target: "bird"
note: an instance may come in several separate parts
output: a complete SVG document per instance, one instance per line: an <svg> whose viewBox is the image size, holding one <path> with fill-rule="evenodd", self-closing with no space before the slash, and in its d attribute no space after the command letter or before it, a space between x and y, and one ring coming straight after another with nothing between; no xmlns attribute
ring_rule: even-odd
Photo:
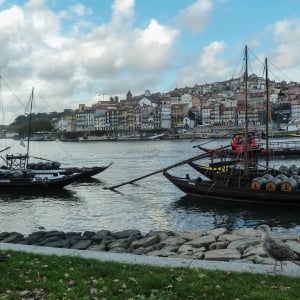
<svg viewBox="0 0 300 300"><path fill-rule="evenodd" d="M272 272L274 273L276 272L277 262L280 261L281 265L281 271L283 270L282 263L284 261L291 261L297 264L298 264L297 261L300 261L300 253L295 251L292 249L286 244L280 241L278 241L271 237L270 231L270 227L267 225L261 225L257 227L259 228L262 233L262 245L265 252L276 261L275 262L274 268Z"/></svg>

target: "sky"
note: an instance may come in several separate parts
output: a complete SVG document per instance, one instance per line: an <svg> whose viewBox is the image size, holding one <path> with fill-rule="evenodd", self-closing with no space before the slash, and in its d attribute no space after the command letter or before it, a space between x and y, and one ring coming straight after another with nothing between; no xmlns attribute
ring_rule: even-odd
<svg viewBox="0 0 300 300"><path fill-rule="evenodd" d="M18 116L28 112L28 101L32 88L34 88L34 112L60 112L66 109L76 109L81 102L89 106L99 100L107 100L114 95L123 100L129 90L136 96L148 91L165 93L176 88L227 80L234 76L246 44L256 58L262 61L267 57L276 70L280 70L281 77L274 74L276 81L287 80L300 82L300 0L120 0L27 0L0 0L0 41L1 111L0 124L10 124Z"/></svg>

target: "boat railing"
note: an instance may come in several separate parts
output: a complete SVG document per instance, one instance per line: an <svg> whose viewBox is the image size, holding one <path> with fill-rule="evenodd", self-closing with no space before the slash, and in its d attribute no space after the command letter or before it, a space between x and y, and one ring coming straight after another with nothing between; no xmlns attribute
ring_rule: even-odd
<svg viewBox="0 0 300 300"><path fill-rule="evenodd" d="M281 140L279 141L269 141L268 145L269 149L276 150L286 149L295 150L300 149L300 140ZM265 143L259 143L257 144L261 149L266 147Z"/></svg>

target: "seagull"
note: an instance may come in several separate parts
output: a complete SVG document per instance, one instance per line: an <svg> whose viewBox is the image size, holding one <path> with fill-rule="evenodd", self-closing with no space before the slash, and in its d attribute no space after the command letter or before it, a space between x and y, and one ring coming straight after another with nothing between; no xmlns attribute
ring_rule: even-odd
<svg viewBox="0 0 300 300"><path fill-rule="evenodd" d="M297 252L293 250L286 244L280 241L277 241L271 237L270 232L270 227L267 225L261 225L257 228L262 231L262 243L264 251L275 260L275 264L274 266L273 273L277 272L276 271L277 263L279 260L281 264L281 270L283 270L282 263L284 261L291 261L295 263L297 262L295 261L300 261L300 253Z"/></svg>

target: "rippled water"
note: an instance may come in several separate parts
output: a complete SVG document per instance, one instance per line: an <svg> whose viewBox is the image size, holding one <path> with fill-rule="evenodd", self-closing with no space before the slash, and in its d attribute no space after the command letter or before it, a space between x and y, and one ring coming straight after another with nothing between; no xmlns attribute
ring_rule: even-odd
<svg viewBox="0 0 300 300"><path fill-rule="evenodd" d="M15 231L27 234L37 230L42 226L47 230L79 231L108 229L114 231L125 229L138 229L145 233L151 230L200 230L204 231L218 227L226 227L230 230L238 228L255 226L262 223L266 223L279 230L287 229L300 230L300 212L299 208L293 209L275 208L236 204L225 205L208 202L200 202L186 196L168 181L160 173L144 179L133 184L121 187L115 192L102 188L124 182L161 169L172 164L199 154L199 150L192 146L198 143L206 143L205 139L192 143L188 140L163 141L99 142L80 143L68 142L31 142L31 155L59 161L66 166L81 166L104 165L113 162L112 166L102 173L87 182L68 186L62 192L48 193L0 193L0 231ZM10 140L2 140L1 149L12 144L13 153L24 151L17 142ZM171 171L182 175L196 172L187 166L181 166ZM288 161L277 161L276 165L297 163L292 159ZM224 145L226 141L219 141Z"/></svg>

